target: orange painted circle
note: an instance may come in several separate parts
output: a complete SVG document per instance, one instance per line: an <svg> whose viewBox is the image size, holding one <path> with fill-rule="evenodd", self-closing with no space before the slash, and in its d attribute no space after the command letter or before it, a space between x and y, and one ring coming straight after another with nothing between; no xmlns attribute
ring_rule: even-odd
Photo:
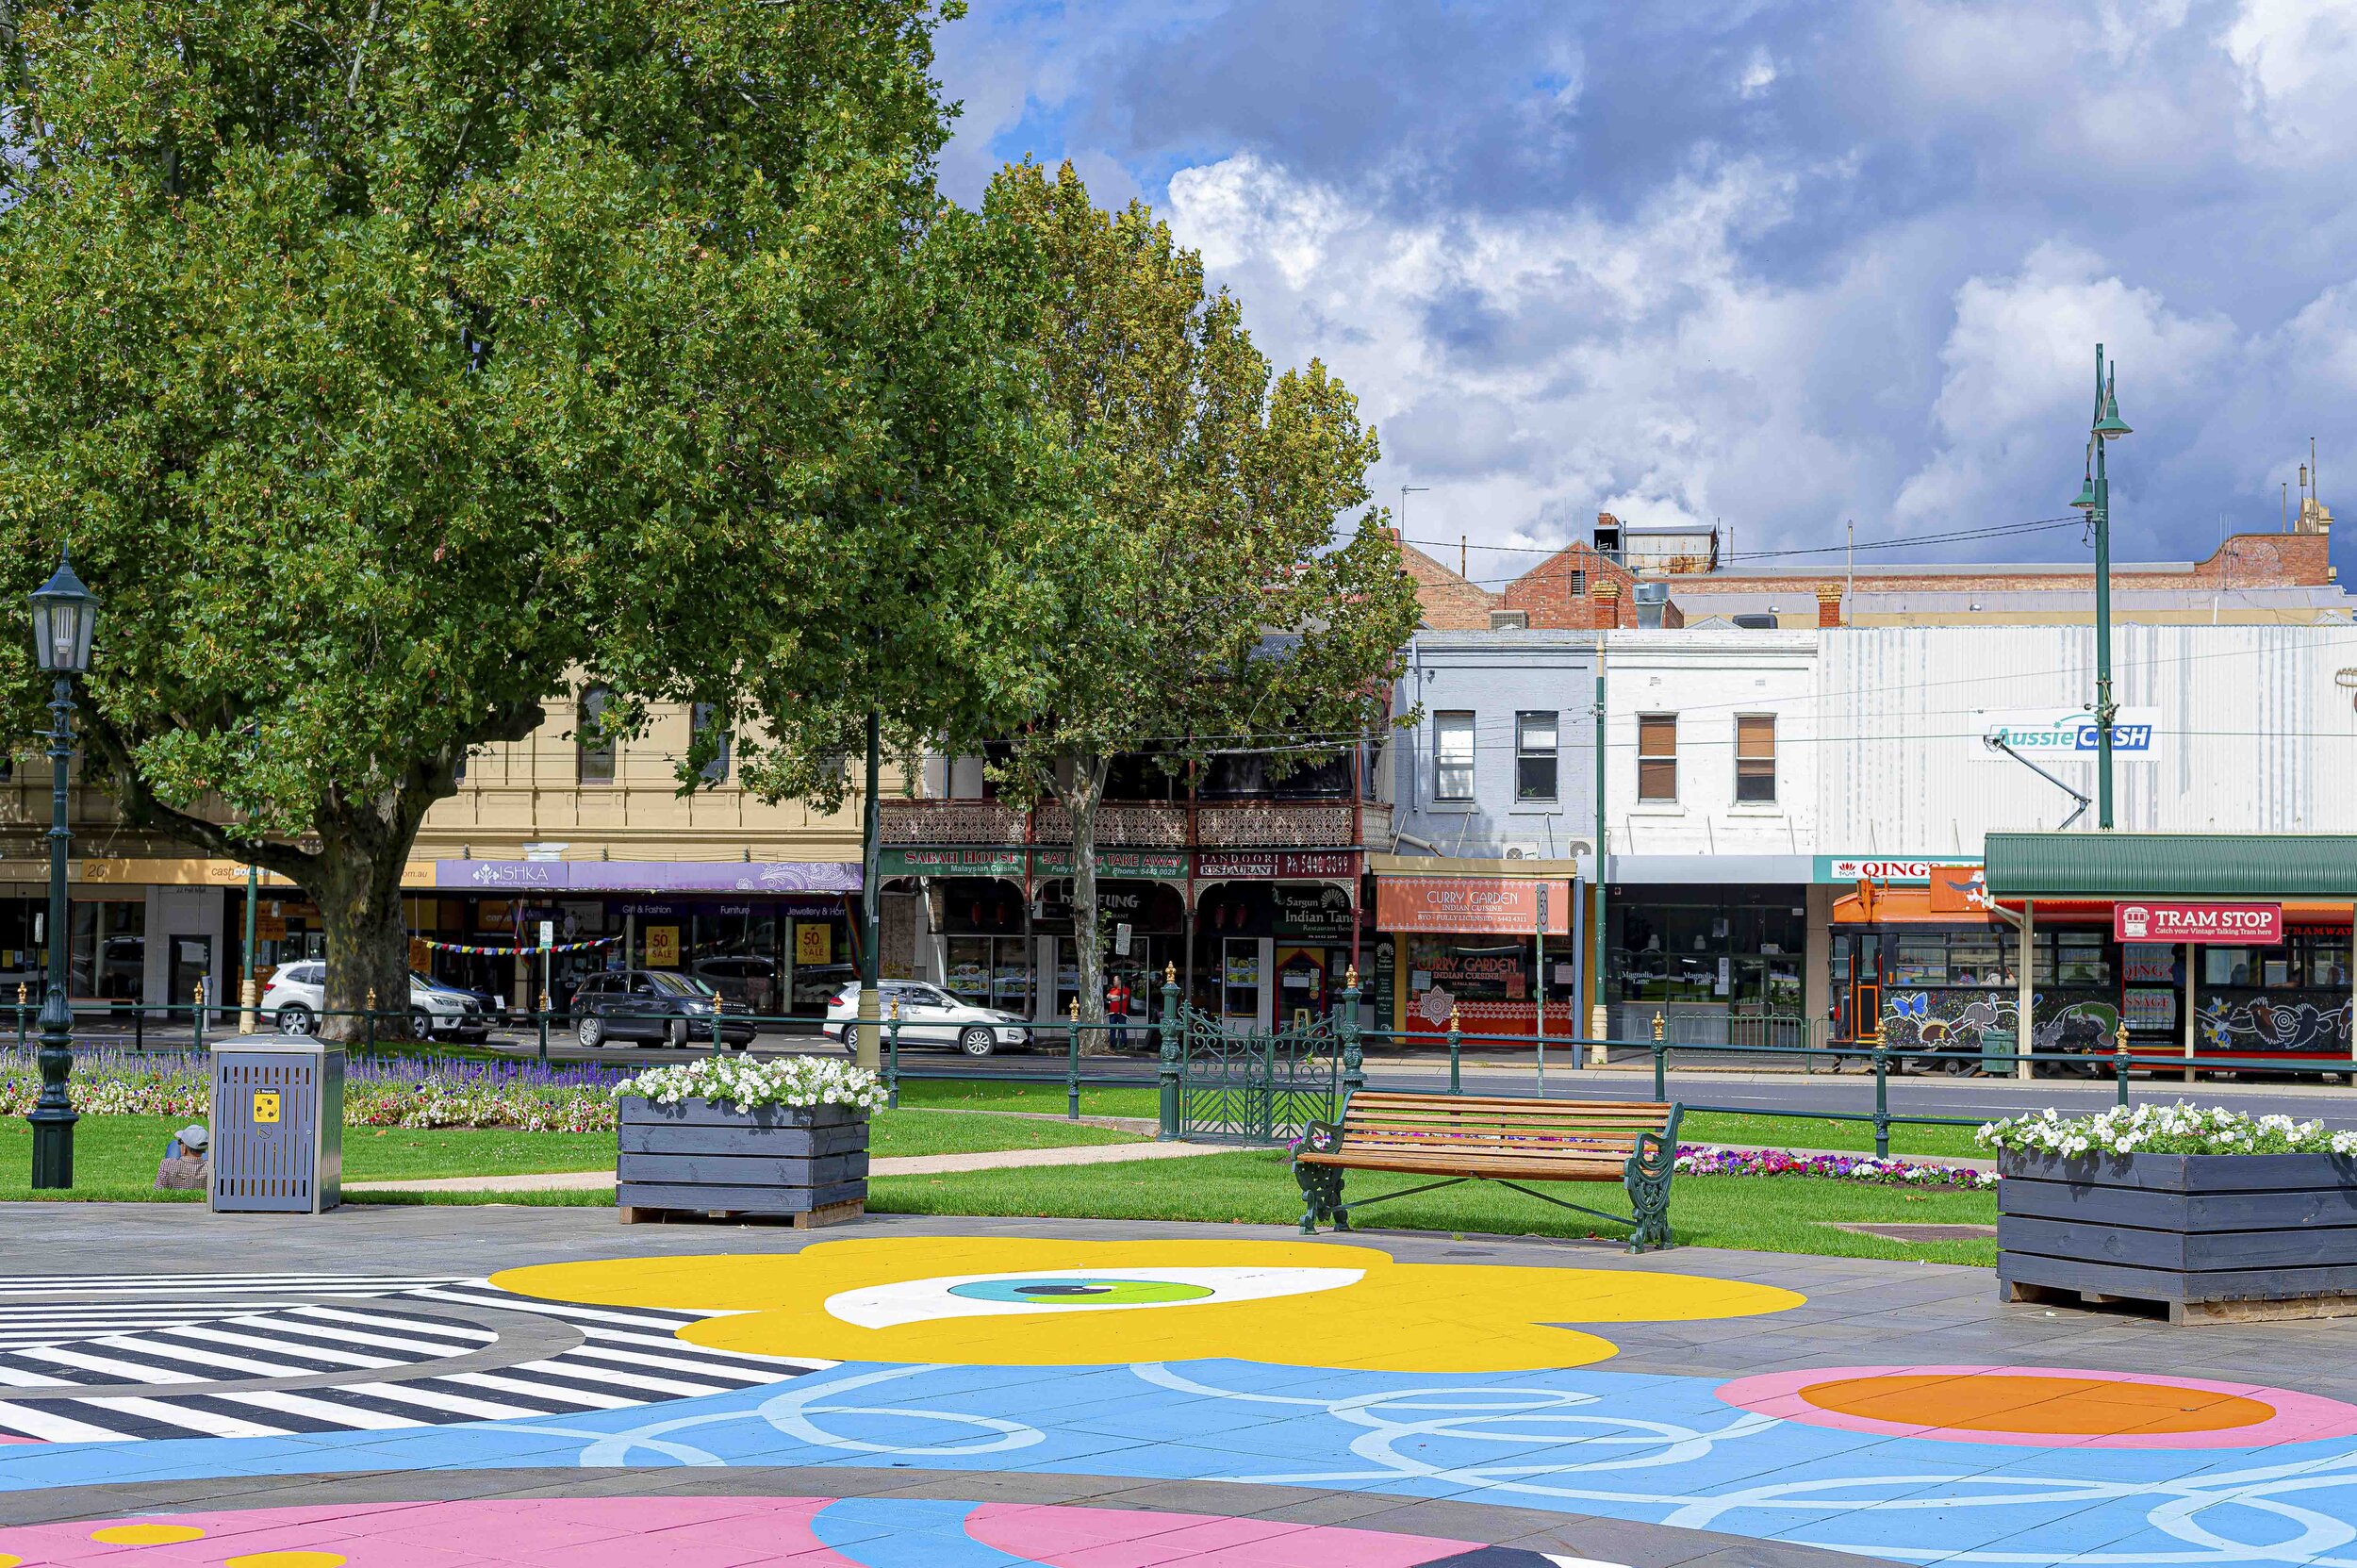
<svg viewBox="0 0 2357 1568"><path fill-rule="evenodd" d="M2256 1399L2202 1388L2080 1378L1984 1373L1970 1376L1927 1373L1845 1378L1809 1386L1798 1391L1805 1404L1836 1414L1950 1430L2100 1437L2214 1432L2258 1425L2276 1418L2276 1409Z"/></svg>

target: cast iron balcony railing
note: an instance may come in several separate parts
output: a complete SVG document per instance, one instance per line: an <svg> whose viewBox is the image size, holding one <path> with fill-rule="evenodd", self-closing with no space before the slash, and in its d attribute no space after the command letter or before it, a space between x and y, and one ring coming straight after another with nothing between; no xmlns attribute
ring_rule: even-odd
<svg viewBox="0 0 2357 1568"><path fill-rule="evenodd" d="M1189 839L1189 808L1182 803L1112 801L1099 808L1096 837L1100 848L1152 849L1275 849L1354 847L1388 839L1389 807L1343 801L1252 801L1199 804L1193 809L1194 837ZM1070 814L1060 805L1044 805L1030 813L1009 803L984 800L888 799L879 802L881 841L885 846L969 847L1070 844Z"/></svg>

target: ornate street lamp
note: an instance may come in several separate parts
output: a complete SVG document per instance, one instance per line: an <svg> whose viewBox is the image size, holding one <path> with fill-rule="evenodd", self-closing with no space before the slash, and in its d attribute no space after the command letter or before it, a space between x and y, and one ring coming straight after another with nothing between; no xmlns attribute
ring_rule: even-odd
<svg viewBox="0 0 2357 1568"><path fill-rule="evenodd" d="M72 678L88 670L98 601L74 572L61 549L60 563L51 579L29 596L38 666L54 676L48 753L53 768L53 820L50 832L51 884L47 925L48 978L40 1015L39 1064L42 1082L34 1109L27 1114L33 1128L33 1189L70 1189L73 1184L73 1132L77 1117L69 1101L68 1083L72 1061L72 1016L69 996L71 925L67 888L68 783L72 752Z"/></svg>

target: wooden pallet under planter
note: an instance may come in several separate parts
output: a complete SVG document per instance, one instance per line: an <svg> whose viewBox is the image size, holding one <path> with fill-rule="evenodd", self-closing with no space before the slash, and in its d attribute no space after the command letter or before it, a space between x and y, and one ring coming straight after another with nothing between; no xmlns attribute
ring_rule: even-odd
<svg viewBox="0 0 2357 1568"><path fill-rule="evenodd" d="M623 1224L675 1218L774 1216L804 1229L847 1221L864 1213L869 1154L870 1115L865 1108L764 1106L748 1112L728 1101L695 1098L666 1105L629 1096L618 1102L617 1205Z"/></svg>
<svg viewBox="0 0 2357 1568"><path fill-rule="evenodd" d="M2171 1323L2357 1315L2357 1157L2326 1154L2058 1156L2043 1152L2005 1151L1999 1160L1998 1271L2003 1300L2047 1300L2069 1291L2097 1304L2129 1301L2161 1304Z"/></svg>

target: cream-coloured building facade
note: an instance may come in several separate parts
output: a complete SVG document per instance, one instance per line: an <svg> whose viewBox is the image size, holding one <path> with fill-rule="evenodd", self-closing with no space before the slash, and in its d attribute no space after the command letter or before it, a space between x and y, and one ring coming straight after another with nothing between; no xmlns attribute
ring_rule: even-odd
<svg viewBox="0 0 2357 1568"><path fill-rule="evenodd" d="M758 1012L815 1016L856 964L861 878L860 788L856 760L847 803L831 813L799 801L766 802L742 785L734 746L697 792L680 794L675 762L689 750L694 717L684 704L657 708L644 734L600 749L578 745L579 705L570 698L549 701L543 724L523 741L486 745L470 757L456 792L428 812L404 879L417 967L517 1003L546 983L559 999L584 972L612 965L692 971ZM188 1003L200 978L214 1000L234 990L242 957L247 868L157 833L125 827L111 796L78 781L70 791L73 990L79 1005ZM47 840L52 780L45 756L19 756L0 787L0 999L20 983L37 1000L46 949ZM262 969L323 951L319 914L299 887L264 873L257 880L255 956ZM562 952L519 958L512 949L539 947L542 922ZM887 796L898 788L890 768L880 781Z"/></svg>

